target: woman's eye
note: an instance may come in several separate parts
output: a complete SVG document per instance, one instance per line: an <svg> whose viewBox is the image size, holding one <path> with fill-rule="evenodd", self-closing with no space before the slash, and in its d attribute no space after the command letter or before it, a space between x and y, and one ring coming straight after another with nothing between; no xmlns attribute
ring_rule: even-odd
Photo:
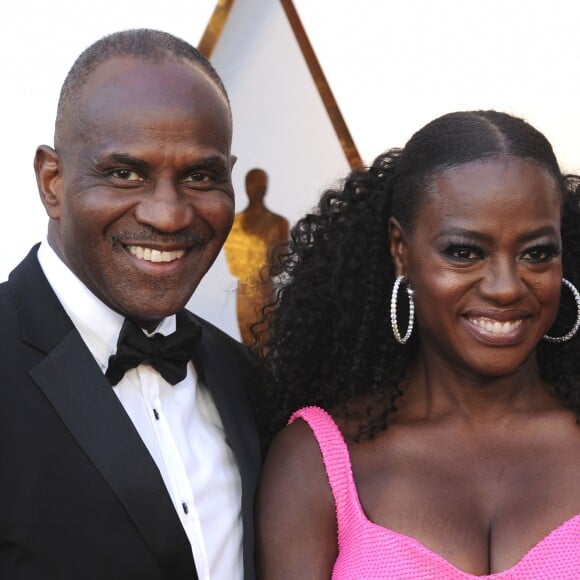
<svg viewBox="0 0 580 580"><path fill-rule="evenodd" d="M474 259L478 257L476 253L471 250L467 248L461 248L461 249L454 250L453 255L458 258L467 260L472 259Z"/></svg>
<svg viewBox="0 0 580 580"><path fill-rule="evenodd" d="M118 169L111 172L111 175L116 178L125 181L138 181L142 180L141 176L136 172L131 170L125 169Z"/></svg>
<svg viewBox="0 0 580 580"><path fill-rule="evenodd" d="M469 247L461 246L454 246L446 249L445 254L454 259L460 261L472 261L482 258L482 253L478 249Z"/></svg>
<svg viewBox="0 0 580 580"><path fill-rule="evenodd" d="M548 261L559 254L559 250L554 246L548 245L550 246L540 246L532 248L524 252L521 259L534 263L540 263Z"/></svg>
<svg viewBox="0 0 580 580"><path fill-rule="evenodd" d="M535 250L531 250L524 255L524 258L526 258L532 261L539 261L546 258L546 254L545 252L540 250L534 249Z"/></svg>

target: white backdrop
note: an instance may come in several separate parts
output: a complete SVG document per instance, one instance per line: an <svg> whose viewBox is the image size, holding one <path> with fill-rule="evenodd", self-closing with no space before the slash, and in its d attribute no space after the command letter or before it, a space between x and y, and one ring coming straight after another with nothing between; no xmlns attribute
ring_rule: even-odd
<svg viewBox="0 0 580 580"><path fill-rule="evenodd" d="M576 72L580 59L577 25L580 4L575 0L407 0L400 2L385 0L293 0L362 156L368 162L386 148L403 145L414 131L437 115L457 109L494 108L522 115L549 136L565 170L580 172L579 130L580 77ZM121 29L145 26L167 30L197 45L216 0L167 0L158 4L102 0L88 11L82 3L69 0L22 0L2 4L0 46L3 81L2 94L3 134L0 153L5 168L0 193L4 217L0 240L4 249L0 264L0 280L4 279L32 245L44 235L46 219L36 192L32 161L38 143L52 143L53 123L60 84L75 57L99 36ZM271 175L266 205L293 221L313 205L321 189L346 173L347 166L277 0L237 0L213 59L229 90L235 115L234 152L240 157L234 173L239 211L246 206L242 180L248 168L261 166ZM191 302L196 311L235 334L233 287L222 256Z"/></svg>
<svg viewBox="0 0 580 580"><path fill-rule="evenodd" d="M294 0L363 159L369 161L384 149L404 144L413 132L435 117L450 111L489 108L507 111L524 117L544 133L551 141L564 169L580 173L580 51L579 32L580 2L576 0L365 0Z"/></svg>

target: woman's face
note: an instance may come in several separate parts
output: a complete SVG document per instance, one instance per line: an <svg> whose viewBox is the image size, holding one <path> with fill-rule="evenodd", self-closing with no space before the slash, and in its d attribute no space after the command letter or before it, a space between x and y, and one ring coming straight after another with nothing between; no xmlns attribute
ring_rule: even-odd
<svg viewBox="0 0 580 580"><path fill-rule="evenodd" d="M536 346L555 320L558 311L562 274L560 226L561 202L557 186L552 176L542 167L519 158L507 156L491 160L471 162L436 174L417 217L413 232L405 234L395 224L391 234L393 256L399 273L405 274L415 292L416 314L424 356L437 356L445 363L482 376L502 376L516 371L530 360Z"/></svg>

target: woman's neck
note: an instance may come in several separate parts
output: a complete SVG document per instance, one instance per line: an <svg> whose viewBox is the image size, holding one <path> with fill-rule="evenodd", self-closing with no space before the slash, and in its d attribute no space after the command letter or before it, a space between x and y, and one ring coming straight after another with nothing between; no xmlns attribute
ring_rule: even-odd
<svg viewBox="0 0 580 580"><path fill-rule="evenodd" d="M402 388L404 394L400 400L398 416L402 417L433 418L449 415L457 415L477 421L495 420L515 412L521 412L560 405L540 377L539 367L534 355L510 375L498 376L487 376L472 373L468 369L453 365L435 356L425 357L420 353L410 367Z"/></svg>

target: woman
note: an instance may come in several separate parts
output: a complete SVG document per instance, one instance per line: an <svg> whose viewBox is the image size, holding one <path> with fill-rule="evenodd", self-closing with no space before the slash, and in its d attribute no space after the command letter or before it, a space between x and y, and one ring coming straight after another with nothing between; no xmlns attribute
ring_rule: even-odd
<svg viewBox="0 0 580 580"><path fill-rule="evenodd" d="M276 428L300 408L270 446L258 500L258 559L262 579L395 578L580 578L580 355L576 333L580 324L579 266L580 226L575 177L562 175L546 138L523 120L491 110L447 114L419 130L402 150L392 150L378 158L370 168L352 172L340 190L325 193L315 214L306 216L294 228L278 303L272 313L270 342L265 348L270 384L268 415Z"/></svg>

